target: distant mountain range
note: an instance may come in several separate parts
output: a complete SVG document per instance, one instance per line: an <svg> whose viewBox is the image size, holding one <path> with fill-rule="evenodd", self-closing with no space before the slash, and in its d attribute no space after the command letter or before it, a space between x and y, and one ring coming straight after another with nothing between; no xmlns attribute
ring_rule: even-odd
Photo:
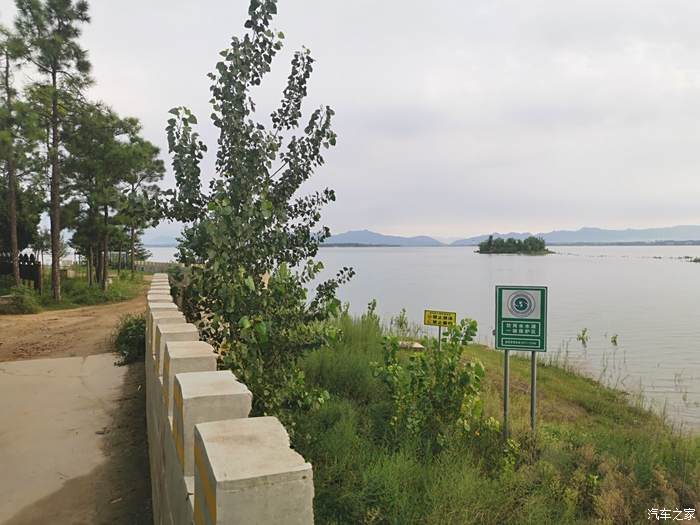
<svg viewBox="0 0 700 525"><path fill-rule="evenodd" d="M444 243L430 236L417 236L409 237L383 234L367 230L357 230L333 235L323 243L327 246L399 246L420 247L443 246L474 246L487 239L491 234L496 238L510 238L523 239L533 235L543 238L548 245L583 244L650 244L657 243L676 244L681 243L700 244L700 226L694 225L677 226L658 228L617 230L585 227L578 230L556 230L545 233L515 232L485 234L457 240L450 243ZM175 246L177 234L159 229L149 230L144 237L144 243L148 246Z"/></svg>
<svg viewBox="0 0 700 525"><path fill-rule="evenodd" d="M443 243L433 238L426 236L421 236L409 237L386 235L366 230L359 230L355 231L350 231L332 236L323 243L329 245L362 245L385 246L443 246Z"/></svg>
<svg viewBox="0 0 700 525"><path fill-rule="evenodd" d="M700 226L694 225L677 226L658 228L617 230L585 227L578 230L556 230L545 233L515 232L486 234L457 240L448 245L428 236L420 236L408 237L389 235L385 235L367 230L350 231L332 236L325 241L324 245L366 246L474 246L487 239L491 234L495 238L510 238L523 239L533 235L543 238L547 244L553 245L572 244L608 244L689 243L693 241L700 243Z"/></svg>

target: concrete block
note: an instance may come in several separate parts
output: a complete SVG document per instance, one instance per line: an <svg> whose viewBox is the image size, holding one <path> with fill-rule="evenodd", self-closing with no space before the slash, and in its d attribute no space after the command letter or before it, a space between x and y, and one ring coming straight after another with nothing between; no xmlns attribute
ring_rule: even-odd
<svg viewBox="0 0 700 525"><path fill-rule="evenodd" d="M174 403L173 412L173 432L179 459L185 476L194 476L193 439L193 427L199 423L236 418L246 418L250 412L252 401L252 394L244 384L240 383L230 371L214 371L212 372L196 372L176 374L173 386Z"/></svg>
<svg viewBox="0 0 700 525"><path fill-rule="evenodd" d="M179 373L194 372L216 371L217 365L217 357L212 346L205 342L199 341L191 342L167 342L165 346L163 373L163 381L164 389L163 396L164 406L167 411L168 417L173 415L172 394L174 376Z"/></svg>
<svg viewBox="0 0 700 525"><path fill-rule="evenodd" d="M146 323L147 335L151 329L152 321L150 314L156 311L165 311L163 310L179 311L176 304L172 302L148 302L147 307Z"/></svg>
<svg viewBox="0 0 700 525"><path fill-rule="evenodd" d="M168 302L156 301L152 301L147 303L148 309L152 311L155 310L165 310L169 309L176 310L179 308L172 301Z"/></svg>
<svg viewBox="0 0 700 525"><path fill-rule="evenodd" d="M158 322L154 327L156 335L155 346L155 365L156 375L162 376L163 368L163 357L166 342L173 341L195 341L199 340L199 333L197 327L190 323L180 323L170 324Z"/></svg>
<svg viewBox="0 0 700 525"><path fill-rule="evenodd" d="M191 519L187 521L188 509L188 488L178 459L172 432L165 426L163 429L161 437L161 443L163 454L162 461L163 483L162 482L163 491L166 497L166 505L174 523L179 525L192 523Z"/></svg>
<svg viewBox="0 0 700 525"><path fill-rule="evenodd" d="M148 343L151 350L151 354L155 354L155 326L162 321L163 324L171 324L178 322L185 323L185 319L183 314L177 310L167 309L169 310L153 310L148 313L151 321L150 324L153 328L148 333L149 338Z"/></svg>
<svg viewBox="0 0 700 525"><path fill-rule="evenodd" d="M156 380L157 376L157 371L155 357L155 328L149 334L150 340L149 349L146 353L145 359L146 375L146 393L148 414L149 419L159 420L158 413L153 412L160 412L163 401L162 397L163 393ZM185 324L184 316L178 311L167 310L163 311L155 311L151 313L154 327L161 325Z"/></svg>
<svg viewBox="0 0 700 525"><path fill-rule="evenodd" d="M172 296L168 293L150 293L150 291L147 295L147 300L149 303L154 302L173 302Z"/></svg>
<svg viewBox="0 0 700 525"><path fill-rule="evenodd" d="M194 449L195 459L195 489L194 516L196 524L297 525L313 525L313 493L312 467L296 452L290 448L287 433L279 421L273 417L255 417L196 424Z"/></svg>
<svg viewBox="0 0 700 525"><path fill-rule="evenodd" d="M184 316L178 310L156 310L148 313L148 317L151 321L149 330L149 323L147 323L147 348L145 354L145 366L147 390L147 398L153 395L153 378L156 373L155 358L156 342L155 338L156 334L155 327L159 324L185 324Z"/></svg>

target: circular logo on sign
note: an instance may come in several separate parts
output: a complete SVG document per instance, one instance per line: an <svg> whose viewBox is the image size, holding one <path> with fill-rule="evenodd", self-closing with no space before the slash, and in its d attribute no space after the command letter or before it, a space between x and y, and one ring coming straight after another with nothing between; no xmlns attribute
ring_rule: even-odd
<svg viewBox="0 0 700 525"><path fill-rule="evenodd" d="M515 317L526 317L530 315L534 312L536 306L535 299L529 292L516 292L509 297L507 307L509 312Z"/></svg>

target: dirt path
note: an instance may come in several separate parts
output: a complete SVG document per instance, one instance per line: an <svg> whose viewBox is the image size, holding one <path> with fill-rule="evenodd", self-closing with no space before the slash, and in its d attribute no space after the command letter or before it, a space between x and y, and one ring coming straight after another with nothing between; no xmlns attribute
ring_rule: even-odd
<svg viewBox="0 0 700 525"><path fill-rule="evenodd" d="M143 361L122 367L113 366L115 359L107 342L121 315L145 311L144 295L126 302L22 316L0 316L0 412L4 416L0 422L0 463L6 470L0 478L0 491L4 495L0 505L0 525L60 524L152 524L148 447L146 442L144 368Z"/></svg>
<svg viewBox="0 0 700 525"><path fill-rule="evenodd" d="M0 315L0 362L27 359L65 357L83 357L110 351L108 340L120 317L127 313L139 313L145 310L145 296L143 295L129 301L65 310L57 310L28 315Z"/></svg>

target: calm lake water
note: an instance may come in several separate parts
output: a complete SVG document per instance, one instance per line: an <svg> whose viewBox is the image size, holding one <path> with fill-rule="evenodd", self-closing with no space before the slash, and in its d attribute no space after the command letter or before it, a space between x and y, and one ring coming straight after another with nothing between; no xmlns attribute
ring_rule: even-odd
<svg viewBox="0 0 700 525"><path fill-rule="evenodd" d="M559 359L567 359L593 377L631 392L641 392L658 410L665 409L670 418L686 427L700 428L700 264L688 262L684 257L700 257L700 246L630 247L554 247L555 254L538 257L476 254L473 247L452 248L324 248L319 253L329 274L342 266L353 266L357 276L340 290L339 299L350 302L352 313L361 314L371 299L378 300L378 311L386 321L405 307L410 320L421 323L424 308L456 311L459 318L469 317L479 321L479 342L493 345L494 311L494 287L498 284L523 285L544 285L549 287L549 322L547 359L559 353ZM173 248L149 248L155 260L170 260ZM585 348L575 337L585 327L590 338ZM616 347L611 341L613 335L618 335Z"/></svg>

